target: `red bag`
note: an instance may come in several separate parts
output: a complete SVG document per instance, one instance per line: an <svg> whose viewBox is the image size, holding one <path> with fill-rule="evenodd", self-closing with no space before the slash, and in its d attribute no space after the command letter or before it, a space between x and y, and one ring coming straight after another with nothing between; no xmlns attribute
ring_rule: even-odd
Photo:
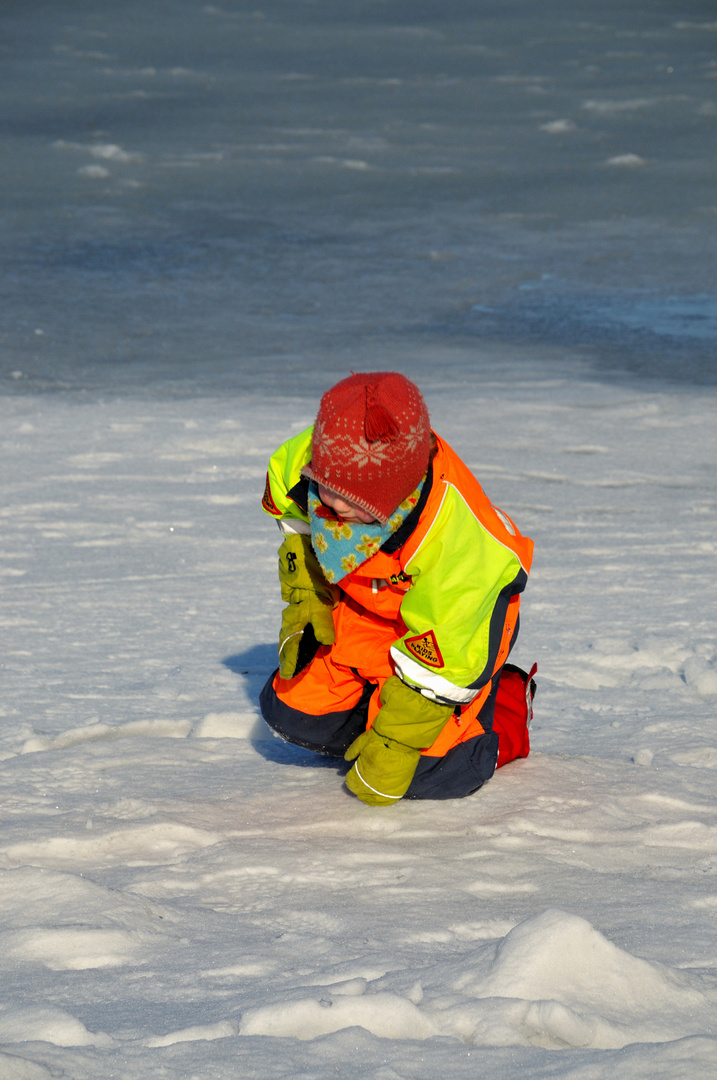
<svg viewBox="0 0 717 1080"><path fill-rule="evenodd" d="M499 738L497 769L519 757L527 757L530 751L529 734L528 730L533 716L533 700L536 690L536 685L534 677L537 672L537 663L534 663L528 674L515 665L506 663L501 671L495 702L493 729Z"/></svg>

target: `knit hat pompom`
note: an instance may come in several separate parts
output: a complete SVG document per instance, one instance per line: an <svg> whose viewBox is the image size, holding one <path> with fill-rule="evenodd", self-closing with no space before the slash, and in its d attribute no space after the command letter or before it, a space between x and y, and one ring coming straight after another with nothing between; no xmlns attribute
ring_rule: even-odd
<svg viewBox="0 0 717 1080"><path fill-rule="evenodd" d="M354 373L323 394L314 429L311 460L301 473L360 507L385 524L403 500L415 490L427 469L430 451L430 423L427 409L419 389L403 375L393 372Z"/></svg>

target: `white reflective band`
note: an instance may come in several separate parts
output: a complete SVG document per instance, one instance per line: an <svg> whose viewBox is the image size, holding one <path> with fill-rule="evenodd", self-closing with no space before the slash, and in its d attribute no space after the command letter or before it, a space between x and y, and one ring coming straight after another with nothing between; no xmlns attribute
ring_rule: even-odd
<svg viewBox="0 0 717 1080"><path fill-rule="evenodd" d="M503 524L508 532L512 535L516 535L516 530L512 523L505 513L497 507L491 504L492 508Z"/></svg>
<svg viewBox="0 0 717 1080"><path fill-rule="evenodd" d="M366 782L364 778L361 775L358 766L358 759L355 764L356 773L363 784L371 791L383 798L400 800L401 796L388 795L379 791Z"/></svg>
<svg viewBox="0 0 717 1080"><path fill-rule="evenodd" d="M280 643L278 651L280 655L281 653L288 642L294 637L298 636L302 636L304 631L300 630L289 635Z"/></svg>
<svg viewBox="0 0 717 1080"><path fill-rule="evenodd" d="M284 535L292 535L296 534L311 535L311 527L309 523L299 519L292 518L290 519L282 519L277 522L279 528Z"/></svg>
<svg viewBox="0 0 717 1080"><path fill-rule="evenodd" d="M405 681L429 692L428 696L434 696L441 699L458 704L468 704L474 699L479 691L475 689L459 687L443 677L429 670L397 649L394 645L390 651L397 673L401 677L405 676Z"/></svg>

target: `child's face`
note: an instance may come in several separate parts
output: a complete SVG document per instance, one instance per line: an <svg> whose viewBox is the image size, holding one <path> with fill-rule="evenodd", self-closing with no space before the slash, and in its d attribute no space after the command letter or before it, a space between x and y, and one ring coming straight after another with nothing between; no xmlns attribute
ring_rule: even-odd
<svg viewBox="0 0 717 1080"><path fill-rule="evenodd" d="M330 509L346 522L350 524L373 524L376 520L372 515L362 508L347 500L335 494L322 485L318 483L318 493L322 503Z"/></svg>

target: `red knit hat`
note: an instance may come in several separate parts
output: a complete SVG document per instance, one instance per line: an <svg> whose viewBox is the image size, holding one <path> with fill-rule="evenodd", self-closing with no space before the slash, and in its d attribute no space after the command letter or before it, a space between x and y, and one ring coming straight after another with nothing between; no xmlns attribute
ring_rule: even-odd
<svg viewBox="0 0 717 1080"><path fill-rule="evenodd" d="M401 502L415 490L428 467L430 448L430 424L426 405L418 388L403 375L393 372L356 373L338 383L323 395L314 428L311 460L301 473L367 511L385 525Z"/></svg>

